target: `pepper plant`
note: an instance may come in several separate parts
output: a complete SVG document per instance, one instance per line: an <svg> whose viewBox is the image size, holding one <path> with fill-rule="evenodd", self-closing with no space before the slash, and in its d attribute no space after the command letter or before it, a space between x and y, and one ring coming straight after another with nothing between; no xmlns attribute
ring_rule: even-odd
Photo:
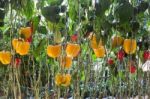
<svg viewBox="0 0 150 99"><path fill-rule="evenodd" d="M70 97L77 99L90 97L95 98L103 98L109 96L120 98L125 97L125 98L138 96L139 98L146 95L150 98L150 52L149 48L150 42L150 0L1 0L0 3L0 74L0 97L15 99L18 99L34 97L36 99L42 98L47 99L58 99L62 97L66 99Z"/></svg>

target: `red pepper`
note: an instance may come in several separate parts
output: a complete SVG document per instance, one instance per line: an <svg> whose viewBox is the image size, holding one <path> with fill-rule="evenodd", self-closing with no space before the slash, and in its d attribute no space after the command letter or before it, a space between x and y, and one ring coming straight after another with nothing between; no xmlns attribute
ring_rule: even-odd
<svg viewBox="0 0 150 99"><path fill-rule="evenodd" d="M146 60L150 59L150 51L146 50L148 51L144 51L143 56L144 60Z"/></svg>
<svg viewBox="0 0 150 99"><path fill-rule="evenodd" d="M32 36L31 36L27 39L25 40L30 43L32 42Z"/></svg>
<svg viewBox="0 0 150 99"><path fill-rule="evenodd" d="M136 68L136 67L131 65L130 67L129 65L129 72L133 74L134 72L135 74Z"/></svg>
<svg viewBox="0 0 150 99"><path fill-rule="evenodd" d="M15 66L18 67L19 67L19 66L21 63L21 59L19 58L15 58Z"/></svg>
<svg viewBox="0 0 150 99"><path fill-rule="evenodd" d="M117 57L121 62L123 59L125 54L123 50L121 50L117 53Z"/></svg>
<svg viewBox="0 0 150 99"><path fill-rule="evenodd" d="M109 58L107 62L109 65L113 65L114 63L113 59Z"/></svg>
<svg viewBox="0 0 150 99"><path fill-rule="evenodd" d="M71 37L72 42L73 41L77 41L78 37L78 35L77 34L73 34Z"/></svg>

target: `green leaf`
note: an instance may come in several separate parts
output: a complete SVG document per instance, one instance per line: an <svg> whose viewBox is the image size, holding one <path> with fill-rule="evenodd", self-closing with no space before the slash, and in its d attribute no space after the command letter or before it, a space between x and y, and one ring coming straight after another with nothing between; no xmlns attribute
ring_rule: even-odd
<svg viewBox="0 0 150 99"><path fill-rule="evenodd" d="M34 2L31 0L27 0L27 5L23 8L23 12L27 18L28 19L30 19L32 16L34 12Z"/></svg>
<svg viewBox="0 0 150 99"><path fill-rule="evenodd" d="M102 7L102 12L104 13L109 7L111 3L111 0L101 0L100 3Z"/></svg>
<svg viewBox="0 0 150 99"><path fill-rule="evenodd" d="M60 19L60 14L59 16L60 10L59 6L54 6L48 5L50 6L43 7L41 10L42 14L45 18L47 20L53 23L58 23Z"/></svg>
<svg viewBox="0 0 150 99"><path fill-rule="evenodd" d="M55 32L56 31L60 31L60 30L65 28L65 25L62 21L62 17L61 20L57 23L53 23L49 21L48 22L48 27L51 31Z"/></svg>
<svg viewBox="0 0 150 99"><path fill-rule="evenodd" d="M44 46L46 43L46 39L42 39L42 41L41 39L38 45L33 52L34 57L38 57L39 54L44 50Z"/></svg>
<svg viewBox="0 0 150 99"><path fill-rule="evenodd" d="M36 16L32 18L33 29L33 33L37 30L40 20L40 16Z"/></svg>
<svg viewBox="0 0 150 99"><path fill-rule="evenodd" d="M37 30L38 32L42 34L46 34L48 32L45 26L39 26Z"/></svg>
<svg viewBox="0 0 150 99"><path fill-rule="evenodd" d="M133 14L134 14L134 9L133 6L127 1L119 3L119 4L118 3L116 4L117 6L115 6L115 10L114 10L115 17L120 21L120 23L122 23L123 24L127 22L133 17ZM118 4L118 5L117 5Z"/></svg>
<svg viewBox="0 0 150 99"><path fill-rule="evenodd" d="M48 3L51 5L59 5L64 1L62 0L48 0Z"/></svg>
<svg viewBox="0 0 150 99"><path fill-rule="evenodd" d="M69 12L68 10L69 14L69 18L73 21L75 22L78 18L77 11L78 13L78 7L79 9L77 0L73 1L69 0Z"/></svg>
<svg viewBox="0 0 150 99"><path fill-rule="evenodd" d="M81 73L81 81L85 81L85 74L83 70Z"/></svg>

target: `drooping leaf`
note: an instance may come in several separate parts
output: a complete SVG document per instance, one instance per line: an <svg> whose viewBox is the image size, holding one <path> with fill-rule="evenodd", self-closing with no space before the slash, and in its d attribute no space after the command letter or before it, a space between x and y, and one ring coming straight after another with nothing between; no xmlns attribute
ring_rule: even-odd
<svg viewBox="0 0 150 99"><path fill-rule="evenodd" d="M48 0L48 4L53 5L59 5L64 1L62 0Z"/></svg>
<svg viewBox="0 0 150 99"><path fill-rule="evenodd" d="M139 12L143 12L149 7L149 3L144 1L143 1L138 5L137 9Z"/></svg>
<svg viewBox="0 0 150 99"><path fill-rule="evenodd" d="M41 19L40 16L37 16L33 17L31 21L32 21L32 25L33 33L37 30L40 20Z"/></svg>
<svg viewBox="0 0 150 99"><path fill-rule="evenodd" d="M24 5L23 12L27 18L28 19L30 19L32 16L34 12L34 1L30 0L27 0L27 3L25 7Z"/></svg>
<svg viewBox="0 0 150 99"><path fill-rule="evenodd" d="M42 13L42 14L45 18L46 19L51 22L54 23L58 23L60 19L60 14L59 16L60 10L59 6L49 6L51 5L48 6L41 9Z"/></svg>
<svg viewBox="0 0 150 99"><path fill-rule="evenodd" d="M62 42L62 38L61 33L56 31L54 34L54 42L57 43L61 43Z"/></svg>
<svg viewBox="0 0 150 99"><path fill-rule="evenodd" d="M48 32L45 26L39 26L37 30L38 32L42 34L46 34Z"/></svg>
<svg viewBox="0 0 150 99"><path fill-rule="evenodd" d="M61 21L63 21L63 17L61 17L58 23L53 23L49 21L48 22L48 27L51 31L55 32L56 31L60 31L60 30L65 28L65 23Z"/></svg>
<svg viewBox="0 0 150 99"><path fill-rule="evenodd" d="M81 73L81 81L85 81L85 74L83 70Z"/></svg>
<svg viewBox="0 0 150 99"><path fill-rule="evenodd" d="M130 21L133 16L134 12L134 8L133 7L128 1L124 1L124 2L119 3L115 8L114 14L118 21L119 19L120 23L124 23L123 24Z"/></svg>
<svg viewBox="0 0 150 99"><path fill-rule="evenodd" d="M69 13L69 17L74 23L78 18L78 14L77 16L78 11L78 7L79 9L77 0L73 1L73 2L70 0L69 1L69 8L68 15Z"/></svg>
<svg viewBox="0 0 150 99"><path fill-rule="evenodd" d="M99 2L95 4L96 11L95 12L96 16L102 16L106 13L105 12L109 7L111 3L111 0L100 0Z"/></svg>
<svg viewBox="0 0 150 99"><path fill-rule="evenodd" d="M44 50L45 52L44 47L46 43L46 39L41 39L37 46L33 52L34 57L38 57L40 53Z"/></svg>

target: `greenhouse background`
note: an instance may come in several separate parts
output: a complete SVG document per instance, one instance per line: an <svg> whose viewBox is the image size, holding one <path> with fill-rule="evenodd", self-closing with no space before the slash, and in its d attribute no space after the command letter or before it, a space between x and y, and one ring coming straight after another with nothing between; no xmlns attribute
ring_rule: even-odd
<svg viewBox="0 0 150 99"><path fill-rule="evenodd" d="M150 0L0 0L0 99L150 99Z"/></svg>

